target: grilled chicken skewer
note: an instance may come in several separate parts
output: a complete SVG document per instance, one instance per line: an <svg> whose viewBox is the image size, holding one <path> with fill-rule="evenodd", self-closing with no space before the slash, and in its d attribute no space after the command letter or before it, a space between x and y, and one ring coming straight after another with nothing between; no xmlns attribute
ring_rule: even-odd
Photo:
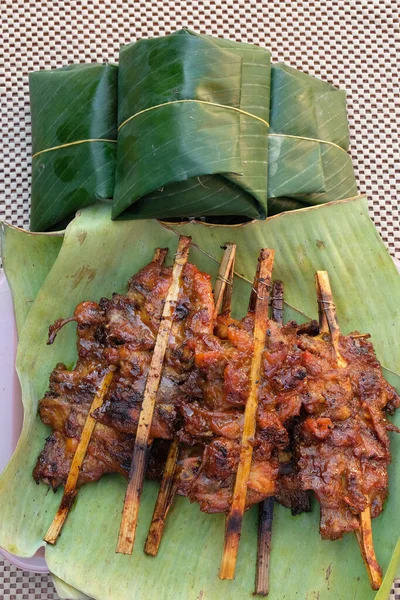
<svg viewBox="0 0 400 600"><path fill-rule="evenodd" d="M316 274L316 285L319 309L320 327L320 335L330 334L332 344L336 357L338 366L342 369L347 368L347 363L340 350L340 330L337 319L328 273L324 271L318 271ZM370 499L367 498L368 505L361 513L359 517L360 521L359 527L355 532L366 568L372 589L377 590L380 588L382 581L382 570L377 561L373 545L370 503Z"/></svg>
<svg viewBox="0 0 400 600"><path fill-rule="evenodd" d="M239 544L241 532L242 520L246 504L247 486L250 473L253 451L253 439L255 435L258 400L258 386L260 378L261 359L265 344L268 316L269 301L274 254L273 250L263 249L260 253L257 270L256 282L253 288L250 300L250 309L254 311L254 328L253 332L254 344L250 372L250 386L249 393L245 408L243 429L239 461L230 509L226 521L226 527L223 553L219 575L221 579L233 579L234 575Z"/></svg>
<svg viewBox="0 0 400 600"><path fill-rule="evenodd" d="M55 544L71 508L79 491L78 482L89 445L97 423L92 416L92 412L101 407L108 392L114 376L116 366L112 364L99 373L101 377L91 405L88 409L82 430L80 434L69 470L60 506L44 538L45 541L51 544ZM90 303L81 303L73 317L58 320L49 329L48 345L54 343L58 331L69 322L76 321L82 328L82 315L87 315L94 312ZM166 249L156 249L153 261L161 266L164 261L167 251ZM80 356L80 359L87 360L93 358L89 349L88 355ZM80 354L85 346L83 334L81 343ZM99 371L98 364L93 363L93 372ZM36 470L40 470L40 458Z"/></svg>
<svg viewBox="0 0 400 600"><path fill-rule="evenodd" d="M156 556L161 542L166 519L176 493L175 475L179 451L178 444L178 440L175 438L170 447L153 515L144 549L145 553L152 556ZM230 316L234 269L234 265L236 248L235 244L227 243L225 249L220 265L214 289L214 300L215 304L214 319L220 312Z"/></svg>
<svg viewBox="0 0 400 600"><path fill-rule="evenodd" d="M197 376L191 380L191 389L186 385L188 398L182 409L184 424L178 434L182 443L177 480L178 492L199 504L204 512L229 512L239 459L244 419L244 411L249 391L249 377L253 345L254 313L250 312L240 321L222 315L217 318L216 337L204 340L204 347L200 346L196 355ZM309 509L308 495L301 491L288 452L290 423L293 417L299 417L301 406L301 396L304 385L305 370L301 363L301 353L297 348L298 335L304 335L306 331L318 329L318 324L298 326L292 322L284 327L268 318L266 330L267 341L263 350L262 369L259 380L259 404L257 414L257 427L253 444L253 454L246 496L246 509L270 496L278 496L278 501L290 507L294 515ZM253 309L254 293L249 307ZM280 476L281 462L284 470Z"/></svg>
<svg viewBox="0 0 400 600"><path fill-rule="evenodd" d="M87 416L86 421L81 434L80 440L76 449L65 486L61 502L55 517L44 538L45 541L51 544L55 544L67 517L78 493L77 485L80 472L93 431L96 425L96 422L91 415L92 411L101 406L107 393L114 375L115 367L111 366L104 376L102 381L95 395Z"/></svg>
<svg viewBox="0 0 400 600"><path fill-rule="evenodd" d="M256 576L255 594L263 596L267 596L269 592L269 577L273 513L275 500L273 495L259 504L259 519L258 534L257 553ZM283 324L284 289L282 281L274 281L272 289L272 297L271 301L272 311L272 320L281 325Z"/></svg>
<svg viewBox="0 0 400 600"><path fill-rule="evenodd" d="M146 456L148 449L152 420L168 341L175 313L175 305L178 297L182 273L188 258L191 239L187 237L181 236L179 242L172 273L172 280L169 288L153 353L147 378L138 424L132 461L124 504L116 552L124 554L131 554L133 549L137 524L140 501L146 466Z"/></svg>

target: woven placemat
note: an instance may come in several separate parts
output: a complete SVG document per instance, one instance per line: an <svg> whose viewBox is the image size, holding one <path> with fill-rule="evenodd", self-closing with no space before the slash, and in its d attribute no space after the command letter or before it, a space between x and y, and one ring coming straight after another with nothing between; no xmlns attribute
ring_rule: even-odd
<svg viewBox="0 0 400 600"><path fill-rule="evenodd" d="M59 598L56 592L50 577L47 575L30 573L16 568L7 561L0 558L0 600L56 600Z"/></svg>
<svg viewBox="0 0 400 600"><path fill-rule="evenodd" d="M126 0L68 1L2 0L1 5L0 63L2 80L1 91L0 215L14 224L27 227L29 222L30 156L31 151L28 82L28 72L42 68L57 67L73 62L117 61L119 45L143 37L166 34L186 26L197 31L263 45L270 49L275 61L281 61L330 82L347 90L351 133L351 153L355 166L360 191L369 195L371 215L392 255L400 259L400 231L397 192L400 184L398 130L400 119L400 106L398 102L399 74L397 57L400 50L397 3L392 0L308 1L292 2L288 1L262 2L258 0L198 3L193 1L161 0L135 2ZM18 571L0 561L0 598L50 600L57 597L51 584L45 576L36 576ZM400 584L396 598L400 598Z"/></svg>

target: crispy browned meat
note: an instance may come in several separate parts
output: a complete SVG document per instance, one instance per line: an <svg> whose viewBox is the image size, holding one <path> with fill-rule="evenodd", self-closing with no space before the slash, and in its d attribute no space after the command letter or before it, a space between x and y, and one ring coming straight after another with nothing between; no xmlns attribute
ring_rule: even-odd
<svg viewBox="0 0 400 600"><path fill-rule="evenodd" d="M323 538L338 539L346 532L358 529L360 525L359 514L370 505L372 518L380 515L387 492L387 467L390 461L389 439L387 431L394 427L386 420L385 411L392 413L400 404L400 399L396 392L383 378L381 367L375 356L372 343L357 334L340 337L340 351L347 363L347 368L338 368L329 338L303 336L298 344L304 356L304 364L307 371L307 389L303 399L305 416L295 429L295 451L298 459L299 477L302 488L315 491L321 507L320 531Z"/></svg>
<svg viewBox="0 0 400 600"><path fill-rule="evenodd" d="M130 280L128 292L125 296L115 294L111 300L103 299L98 303L84 302L77 306L74 316L77 323L78 345L78 359L74 370L69 370L62 364L57 365L50 377L50 388L38 405L42 421L53 429L53 433L47 440L33 473L36 481L44 481L55 489L65 482L92 400L108 366L112 364L118 367L102 408L94 414L98 422L92 435L78 484L98 480L104 473L116 472L126 476L129 470L142 397L164 303L170 283L172 268L164 268L156 262L151 262ZM200 272L193 265L187 264L183 273L181 287L160 387L150 437L170 439L174 436L174 424L177 418L176 406L181 400L180 385L188 378L193 362L193 339L199 332L212 333L213 298L209 276ZM155 459L150 458L150 474L158 476ZM55 332L61 323L55 325Z"/></svg>
<svg viewBox="0 0 400 600"><path fill-rule="evenodd" d="M112 348L107 348L101 340L101 330L104 324L104 313L99 305L93 302L84 302L77 306L74 315L77 322L78 346L78 359L75 369L69 371L64 364L58 364L50 376L50 385L49 390L39 404L39 413L43 422L54 430L47 440L44 448L38 459L33 475L37 483L41 480L50 485L55 489L66 481L70 467L92 400L109 364L117 364L119 354ZM115 431L108 427L98 426L95 431L89 446L79 479L79 485L99 479L105 472L116 472L126 475L129 469L134 437Z"/></svg>
<svg viewBox="0 0 400 600"><path fill-rule="evenodd" d="M115 296L110 300L103 300L101 304L106 316L106 337L111 346L118 349L120 369L103 406L93 414L97 420L125 433L136 433L137 425L148 371L156 338L164 302L171 280L172 268L160 268L150 275L146 271L146 278L136 276L131 279L127 296ZM188 378L193 367L195 338L199 335L213 333L213 301L210 277L206 274L200 272L191 264L187 264L183 270L182 282L167 350L150 433L151 438L173 439L177 414L177 406L185 400L180 388Z"/></svg>
<svg viewBox="0 0 400 600"><path fill-rule="evenodd" d="M241 321L219 316L216 327L217 336L203 337L197 344L195 359L196 367L183 389L192 402L186 402L181 408L185 427L178 433L183 446L178 474L178 489L180 493L199 503L201 510L208 512L226 512L230 506L239 456L245 405L247 399L249 374L253 345L253 318L250 314ZM286 484L277 482L280 469L280 454L290 446L287 426L293 418L300 414L302 393L304 389L306 372L301 362L302 354L297 345L297 339L303 329L292 323L284 327L270 320L268 327L266 348L263 355L262 376L259 386L259 405L253 455L246 501L248 507L272 495L286 492L286 501L296 513L309 508L308 498L302 490L294 491L294 475Z"/></svg>
<svg viewBox="0 0 400 600"><path fill-rule="evenodd" d="M325 338L318 335L318 326L315 322L300 326L292 322L282 327L271 321L268 328L262 376L259 386L259 404L253 457L246 503L247 507L272 494L295 514L311 508L307 490L314 491L321 505L321 535L332 539L359 528L359 513L370 505L373 518L380 514L387 492L387 466L390 460L388 431L394 427L385 417L385 411L392 413L400 404L399 396L384 379L370 342L356 334L341 338L341 352L348 364L346 370L338 367L329 336ZM178 483L180 493L199 503L201 509L207 512L219 512L229 510L238 460L251 352L251 317L240 322L219 318L216 329L220 339L203 339L196 352L196 371L191 374L184 391L194 399L182 406L184 426L179 435L185 448L181 455Z"/></svg>

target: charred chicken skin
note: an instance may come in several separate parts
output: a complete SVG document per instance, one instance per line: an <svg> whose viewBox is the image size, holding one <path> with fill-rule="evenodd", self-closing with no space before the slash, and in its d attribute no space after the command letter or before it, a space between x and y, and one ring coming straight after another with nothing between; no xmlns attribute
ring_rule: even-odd
<svg viewBox="0 0 400 600"><path fill-rule="evenodd" d="M198 345L195 357L196 368L185 386L185 393L194 400L181 406L185 425L178 434L183 446L177 480L179 492L200 504L200 509L209 512L226 512L230 505L239 456L253 345L253 318L250 314L240 322L229 317L218 317L216 327L217 337L203 338ZM282 326L270 319L267 331L267 342L262 359L262 372L259 385L257 423L253 449L253 456L246 500L247 508L269 496L276 496L296 513L309 509L309 498L299 487L288 453L290 442L288 430L292 420L300 415L305 383L306 372L302 362L302 354L296 345L297 339L306 329L293 323Z"/></svg>
<svg viewBox="0 0 400 600"><path fill-rule="evenodd" d="M390 459L388 431L397 429L386 419L386 413L392 414L400 404L399 395L384 379L371 343L357 332L340 338L340 351L347 364L346 369L338 366L329 336L320 336L316 321L298 327L293 321L281 327L270 320L259 388L259 402L254 450L246 501L248 507L271 494L295 513L310 509L307 491L314 491L321 506L321 534L323 538L336 539L360 526L359 515L370 505L372 518L380 515L388 488L387 469ZM197 368L196 381L191 390L184 390L195 399L182 406L184 426L179 435L184 447L178 475L178 489L207 512L224 512L229 508L238 461L251 348L251 319L247 318L240 322L219 318L216 327L222 341L205 344L197 350L195 360Z"/></svg>

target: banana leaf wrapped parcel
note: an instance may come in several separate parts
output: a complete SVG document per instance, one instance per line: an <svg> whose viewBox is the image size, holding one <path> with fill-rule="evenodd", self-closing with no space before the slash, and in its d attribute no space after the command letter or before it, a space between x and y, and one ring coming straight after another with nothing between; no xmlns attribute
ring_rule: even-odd
<svg viewBox="0 0 400 600"><path fill-rule="evenodd" d="M268 214L355 196L357 191L351 159L348 153L349 139L345 91L282 64L270 65L268 53L262 48L196 34L184 30L163 38L145 40L121 48L119 74L119 130L116 181L112 216L117 218L124 210L127 218L207 216L238 216L263 219Z"/></svg>
<svg viewBox="0 0 400 600"><path fill-rule="evenodd" d="M268 214L274 214L284 211L357 196L357 186L349 153L349 132L346 107L346 92L329 84L278 62L272 66L269 147Z"/></svg>
<svg viewBox="0 0 400 600"><path fill-rule="evenodd" d="M32 184L31 229L36 232L56 228L61 229L68 218L72 218L77 210L92 204L97 200L111 198L114 190L115 158L116 153L117 83L118 67L108 64L76 64L58 69L32 72L29 77L32 124Z"/></svg>
<svg viewBox="0 0 400 600"><path fill-rule="evenodd" d="M196 34L184 30L168 36L144 40L122 47L120 53L118 91L119 95L118 118L119 125L116 179L112 215L114 219L129 208L129 218L168 217L182 217L204 215L240 215L252 218L264 218L267 212L268 130L270 85L270 53L264 48Z"/></svg>

